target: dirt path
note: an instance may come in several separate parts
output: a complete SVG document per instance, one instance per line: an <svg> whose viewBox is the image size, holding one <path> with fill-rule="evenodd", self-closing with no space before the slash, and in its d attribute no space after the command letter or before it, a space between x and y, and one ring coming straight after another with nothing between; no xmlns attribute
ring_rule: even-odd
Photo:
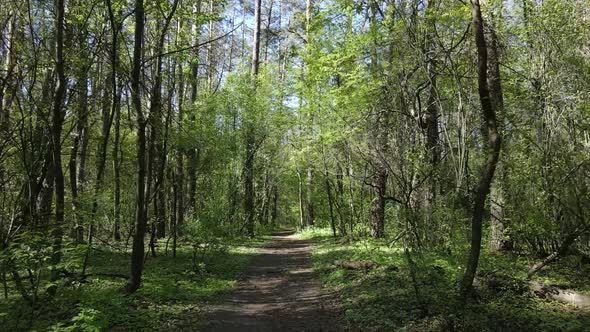
<svg viewBox="0 0 590 332"><path fill-rule="evenodd" d="M200 331L344 331L338 323L338 316L333 305L333 297L322 291L320 283L312 268L310 254L311 242L296 239L291 231L274 232L271 244L259 249L260 255L254 258L244 277L222 305L213 306L204 317L204 324L196 329Z"/></svg>

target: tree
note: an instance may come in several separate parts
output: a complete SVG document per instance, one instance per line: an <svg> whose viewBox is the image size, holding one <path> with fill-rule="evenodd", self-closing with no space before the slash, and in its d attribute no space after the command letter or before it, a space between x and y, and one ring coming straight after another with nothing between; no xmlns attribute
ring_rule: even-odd
<svg viewBox="0 0 590 332"><path fill-rule="evenodd" d="M496 117L496 111L492 103L488 81L488 52L484 32L484 25L479 0L472 0L471 5L471 10L473 21L473 28L478 58L478 89L482 115L484 123L482 135L486 140L484 143L486 147L486 158L476 191L473 205L471 225L471 245L469 257L459 291L462 301L466 301L466 299L471 290L473 282L477 269L481 249L482 235L482 225L484 214L485 203L488 196L495 171L499 158L501 147L501 138L498 129Z"/></svg>
<svg viewBox="0 0 590 332"><path fill-rule="evenodd" d="M131 84L132 102L135 113L137 124L137 142L138 146L137 159L137 188L136 211L135 232L133 238L133 243L131 261L131 274L129 282L126 288L127 292L132 293L136 291L140 286L144 263L144 239L147 226L146 191L146 169L147 165L146 150L147 146L146 141L146 130L147 122L143 113L141 95L141 86L140 82L141 76L144 27L144 4L143 0L135 0L135 33L131 79Z"/></svg>
<svg viewBox="0 0 590 332"><path fill-rule="evenodd" d="M244 174L244 202L245 224L249 235L254 236L254 167L255 151L256 139L254 131L253 124L248 122L253 120L246 118L245 131L245 149ZM260 45L261 9L261 0L255 0L254 35L253 33L254 44L252 55L251 79L253 92L256 93L256 81L259 73L260 53Z"/></svg>
<svg viewBox="0 0 590 332"><path fill-rule="evenodd" d="M60 263L62 256L62 242L64 222L65 198L65 184L62 166L61 151L61 138L63 123L65 115L63 109L63 105L66 93L67 85L65 73L64 40L64 27L65 5L64 0L55 0L55 71L57 79L52 106L52 123L51 136L52 158L50 171L55 182L55 223L52 229L53 238L53 249L52 262L55 266ZM58 278L55 272L52 278Z"/></svg>

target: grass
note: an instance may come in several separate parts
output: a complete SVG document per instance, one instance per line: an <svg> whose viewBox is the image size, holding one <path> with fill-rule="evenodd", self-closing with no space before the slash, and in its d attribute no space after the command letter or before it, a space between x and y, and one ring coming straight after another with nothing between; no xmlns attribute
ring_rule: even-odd
<svg viewBox="0 0 590 332"><path fill-rule="evenodd" d="M365 240L333 239L330 229L308 229L299 233L300 238L315 241L313 256L314 267L320 272L325 286L339 293L346 321L353 329L365 331L584 331L590 330L590 314L565 304L540 299L517 287L507 287L495 292L479 292L466 308L460 310L456 302L457 283L462 273L464 260L462 256L439 253L410 254L414 265L411 269L403 249L399 247L389 247L385 240ZM499 274L519 279L525 274L528 260L521 257L499 255L495 256L483 253L479 272L483 274ZM539 277L587 290L590 285L590 276L587 271L556 264ZM341 259L354 260L372 260L381 266L371 271L347 270L334 266L334 262ZM418 294L413 286L412 270L415 274Z"/></svg>
<svg viewBox="0 0 590 332"><path fill-rule="evenodd" d="M22 301L16 293L11 293L8 300L0 299L0 330L13 331L128 331L132 330L153 331L176 329L197 322L205 306L218 300L220 296L232 289L247 265L255 254L253 247L259 246L266 241L265 237L254 239L237 238L213 251L206 252L199 261L197 269L193 269L192 252L190 246L180 246L176 258L163 255L163 249L156 258L148 257L144 272L142 287L133 295L127 295L122 291L127 279L100 276L90 277L83 283L74 282L67 285L60 285L56 295L50 298L46 293L42 292L39 303L33 308ZM129 274L130 258L129 252L113 250L109 247L101 247L96 249L91 256L88 273Z"/></svg>

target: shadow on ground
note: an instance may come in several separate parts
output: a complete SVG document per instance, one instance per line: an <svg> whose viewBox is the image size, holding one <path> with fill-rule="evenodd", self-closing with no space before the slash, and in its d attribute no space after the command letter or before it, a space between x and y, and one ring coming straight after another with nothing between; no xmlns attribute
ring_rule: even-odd
<svg viewBox="0 0 590 332"><path fill-rule="evenodd" d="M259 249L260 255L254 258L244 277L238 284L235 290L226 297L221 305L213 305L204 316L199 318L200 324L194 330L205 331L342 331L343 327L339 323L339 316L333 295L322 291L321 284L311 265L311 242L297 239L290 230L274 231L271 243Z"/></svg>

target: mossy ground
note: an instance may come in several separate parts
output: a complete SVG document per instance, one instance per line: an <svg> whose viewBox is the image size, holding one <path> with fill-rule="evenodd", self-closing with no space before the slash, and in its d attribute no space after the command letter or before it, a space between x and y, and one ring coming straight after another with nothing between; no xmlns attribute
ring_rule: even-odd
<svg viewBox="0 0 590 332"><path fill-rule="evenodd" d="M329 229L313 229L300 232L300 238L313 239L316 244L313 254L314 267L319 270L325 286L339 293L347 322L353 330L372 331L447 331L451 329L461 331L590 331L590 313L565 304L540 299L518 289L502 289L496 292L479 292L464 309L459 309L456 299L457 283L463 270L464 257L445 253L411 254L418 292L413 286L411 269L403 249L395 246L390 247L387 240L352 240L344 238L333 238ZM538 277L542 280L550 280L565 286L586 291L590 288L589 266L575 268L564 266L568 261L550 267ZM517 279L523 277L529 260L521 257L501 255L490 255L484 252L479 270L481 274L499 273ZM372 260L382 267L370 271L356 270L347 270L334 266L334 262L341 259L356 260Z"/></svg>

